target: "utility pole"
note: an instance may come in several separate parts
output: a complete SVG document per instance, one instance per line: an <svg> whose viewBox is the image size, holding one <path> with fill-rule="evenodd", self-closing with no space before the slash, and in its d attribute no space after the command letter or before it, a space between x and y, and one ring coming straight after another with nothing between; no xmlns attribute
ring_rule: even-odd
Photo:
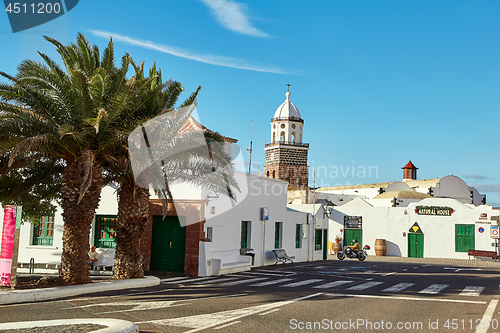
<svg viewBox="0 0 500 333"><path fill-rule="evenodd" d="M248 174L251 174L251 162L252 158L253 140L253 119L252 121L251 136L250 147L246 149L249 153L249 169Z"/></svg>

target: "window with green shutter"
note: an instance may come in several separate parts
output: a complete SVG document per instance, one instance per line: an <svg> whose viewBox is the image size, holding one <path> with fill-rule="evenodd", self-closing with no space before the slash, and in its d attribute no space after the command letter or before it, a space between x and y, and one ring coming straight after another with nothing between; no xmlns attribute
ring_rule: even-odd
<svg viewBox="0 0 500 333"><path fill-rule="evenodd" d="M301 248L302 246L302 225L300 224L296 224L296 228L295 243L295 247L297 248Z"/></svg>
<svg viewBox="0 0 500 333"><path fill-rule="evenodd" d="M322 250L322 229L315 229L315 250L317 251Z"/></svg>
<svg viewBox="0 0 500 333"><path fill-rule="evenodd" d="M282 246L282 222L275 222L275 249L280 249Z"/></svg>
<svg viewBox="0 0 500 333"><path fill-rule="evenodd" d="M241 226L241 248L244 249L249 248L249 232L250 222L248 221L242 221Z"/></svg>
<svg viewBox="0 0 500 333"><path fill-rule="evenodd" d="M116 225L117 215L96 215L95 220L94 245L98 248L116 248L115 236L116 232Z"/></svg>
<svg viewBox="0 0 500 333"><path fill-rule="evenodd" d="M53 244L54 220L54 216L41 216L39 225L36 227L34 227L33 234L33 238L32 245L37 245L52 246Z"/></svg>

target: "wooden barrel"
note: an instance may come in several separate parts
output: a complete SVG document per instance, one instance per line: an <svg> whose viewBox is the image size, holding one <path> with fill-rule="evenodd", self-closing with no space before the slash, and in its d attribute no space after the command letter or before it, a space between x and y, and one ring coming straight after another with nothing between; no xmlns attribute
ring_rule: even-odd
<svg viewBox="0 0 500 333"><path fill-rule="evenodd" d="M384 239L376 239L375 244L375 252L376 256L386 256L387 252L387 247L386 240Z"/></svg>
<svg viewBox="0 0 500 333"><path fill-rule="evenodd" d="M333 251L335 254L339 252L342 248L342 244L340 243L333 243Z"/></svg>

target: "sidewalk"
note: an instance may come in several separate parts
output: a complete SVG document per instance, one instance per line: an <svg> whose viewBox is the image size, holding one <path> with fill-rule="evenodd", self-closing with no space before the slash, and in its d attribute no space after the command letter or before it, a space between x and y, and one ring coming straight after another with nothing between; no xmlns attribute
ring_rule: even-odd
<svg viewBox="0 0 500 333"><path fill-rule="evenodd" d="M438 265L463 266L466 267L483 267L500 268L500 262L492 260L461 259L443 258L415 258L407 257L385 256L371 256L369 255L366 259L366 261L377 262L411 263L417 264ZM328 260L338 260L336 255L332 255L328 254Z"/></svg>
<svg viewBox="0 0 500 333"><path fill-rule="evenodd" d="M140 279L120 280L105 280L82 285L77 285L35 289L17 290L0 291L0 304L9 304L34 302L84 294L104 291L117 290L155 286L160 284L160 279L153 276L148 276ZM72 329L83 328L90 325L99 325L104 327L97 332L102 333L120 333L139 332L138 326L133 322L122 320L102 318L82 318L71 320L57 320L41 321L0 323L0 332L4 330L11 330L11 332L32 332L35 327L42 327L38 332L65 332L69 326Z"/></svg>
<svg viewBox="0 0 500 333"><path fill-rule="evenodd" d="M89 293L134 288L139 288L160 285L160 279L153 276L147 276L139 279L117 280L104 280L99 282L95 282L87 284L33 289L14 290L0 291L0 305L7 304L34 302L48 300Z"/></svg>

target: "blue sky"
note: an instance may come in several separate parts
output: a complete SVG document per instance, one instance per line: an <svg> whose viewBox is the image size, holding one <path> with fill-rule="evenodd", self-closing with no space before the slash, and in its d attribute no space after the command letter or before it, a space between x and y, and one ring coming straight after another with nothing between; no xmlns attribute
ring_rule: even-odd
<svg viewBox="0 0 500 333"><path fill-rule="evenodd" d="M23 32L12 34L6 12L0 16L1 70L13 74L22 59L40 59L36 50L58 59L52 46L41 37L48 35L64 43L74 42L77 32L82 32L92 43L104 48L110 35L114 35L116 57L129 52L135 60L144 60L148 68L155 60L165 77L180 81L186 89L185 97L198 86L202 86L197 109L202 123L209 128L239 140L240 148L249 146L252 119L254 127L252 162L259 163L262 173L264 161L264 145L270 141L270 121L277 107L285 100L286 84L290 84L291 99L304 118L304 141L310 143L309 160L311 170L323 167L316 177L316 185L354 184L400 180L402 176L401 168L411 159L418 169L420 179L457 175L486 194L488 203L500 206L499 140L500 98L500 1L411 1L350 1L285 1L195 0L173 1L96 1L84 0L68 13L50 22Z"/></svg>

